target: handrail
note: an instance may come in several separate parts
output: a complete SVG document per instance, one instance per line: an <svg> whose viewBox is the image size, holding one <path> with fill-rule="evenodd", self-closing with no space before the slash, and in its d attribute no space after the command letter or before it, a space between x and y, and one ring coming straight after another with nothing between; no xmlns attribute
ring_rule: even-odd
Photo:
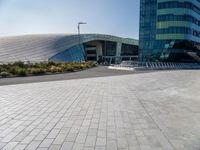
<svg viewBox="0 0 200 150"><path fill-rule="evenodd" d="M140 67L145 67L147 69L151 69L155 70L158 69L156 70L165 69L200 69L200 63L182 63L166 62L148 62L143 66Z"/></svg>

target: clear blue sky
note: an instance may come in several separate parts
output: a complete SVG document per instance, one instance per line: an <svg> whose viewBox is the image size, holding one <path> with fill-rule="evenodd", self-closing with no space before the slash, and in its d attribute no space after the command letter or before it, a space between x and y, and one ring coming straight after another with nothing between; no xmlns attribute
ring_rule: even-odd
<svg viewBox="0 0 200 150"><path fill-rule="evenodd" d="M5 36L25 34L52 33L77 33L77 22L82 21L87 22L87 25L81 26L81 33L98 33L109 34L126 37L134 38L138 38L139 22L139 0L0 0L0 36Z"/></svg>

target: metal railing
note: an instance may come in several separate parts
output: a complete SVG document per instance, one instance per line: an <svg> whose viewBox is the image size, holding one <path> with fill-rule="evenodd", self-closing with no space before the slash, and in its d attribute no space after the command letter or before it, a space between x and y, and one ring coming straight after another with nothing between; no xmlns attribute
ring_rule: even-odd
<svg viewBox="0 0 200 150"><path fill-rule="evenodd" d="M144 63L139 63L138 67L141 67L145 69L158 70L174 69L200 69L200 63L182 63L166 62L142 62Z"/></svg>
<svg viewBox="0 0 200 150"><path fill-rule="evenodd" d="M122 68L122 67L129 68L141 69L150 70L171 70L175 69L173 70L182 69L200 69L200 63L183 63L167 62L144 62L128 61L122 61L122 63L118 64L111 64L110 66Z"/></svg>
<svg viewBox="0 0 200 150"><path fill-rule="evenodd" d="M138 67L138 62L134 61L123 61L119 64L111 64L110 66L122 68L122 67L125 68L131 68Z"/></svg>

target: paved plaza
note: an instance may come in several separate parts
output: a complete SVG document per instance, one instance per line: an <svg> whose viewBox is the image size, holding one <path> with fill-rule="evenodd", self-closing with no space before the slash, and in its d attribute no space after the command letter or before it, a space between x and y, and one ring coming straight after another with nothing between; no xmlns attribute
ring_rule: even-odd
<svg viewBox="0 0 200 150"><path fill-rule="evenodd" d="M41 150L124 150L200 150L200 71L184 70L186 71L174 71L156 72L141 74L134 74L104 77L58 81L0 86L0 149L5 150L12 150L10 149L21 150L23 149L32 150L36 149Z"/></svg>

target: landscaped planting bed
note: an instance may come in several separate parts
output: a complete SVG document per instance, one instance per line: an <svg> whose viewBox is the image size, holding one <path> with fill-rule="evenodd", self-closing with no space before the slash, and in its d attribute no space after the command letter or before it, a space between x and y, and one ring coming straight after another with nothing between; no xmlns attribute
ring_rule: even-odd
<svg viewBox="0 0 200 150"><path fill-rule="evenodd" d="M93 62L79 62L65 63L47 62L33 63L15 62L16 63L2 64L0 66L0 77L4 78L7 77L26 76L40 75L51 74L61 73L79 71L94 67L97 65Z"/></svg>

